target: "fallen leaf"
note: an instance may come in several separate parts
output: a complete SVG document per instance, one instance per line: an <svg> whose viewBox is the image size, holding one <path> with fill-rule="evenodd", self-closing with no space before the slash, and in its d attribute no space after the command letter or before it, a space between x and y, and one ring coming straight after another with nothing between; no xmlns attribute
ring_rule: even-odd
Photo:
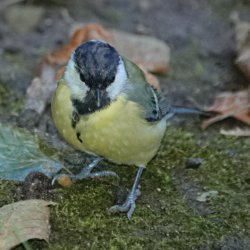
<svg viewBox="0 0 250 250"><path fill-rule="evenodd" d="M249 80L250 78L250 22L241 21L239 17L239 13L235 11L231 14L231 18L234 24L235 33L236 47L238 56L237 57L235 62L238 67L244 74Z"/></svg>
<svg viewBox="0 0 250 250"><path fill-rule="evenodd" d="M112 43L113 39L112 40L112 35L109 30L103 28L101 25L97 24L89 24L81 27L73 28L75 29L69 40L69 41L66 45L61 48L54 51L48 54L46 60L47 58L48 63L54 65L54 64L61 65L65 65L74 49L80 45L80 44L89 40L103 40Z"/></svg>
<svg viewBox="0 0 250 250"><path fill-rule="evenodd" d="M40 146L40 139L36 136L34 136L27 131L26 130L0 124L0 178L9 180L24 181L27 175L33 172L40 172L49 177L52 177L59 171L64 167L49 150L52 151L48 148L45 149ZM51 155L46 155L44 151L48 151Z"/></svg>
<svg viewBox="0 0 250 250"><path fill-rule="evenodd" d="M243 136L241 137L246 136L250 136L250 129L246 129L240 128L239 127L234 129L228 130L221 129L220 132L220 133L224 135L235 136L239 136L237 137Z"/></svg>
<svg viewBox="0 0 250 250"><path fill-rule="evenodd" d="M203 122L201 127L204 129L216 122L220 121L229 117L233 117L238 120L249 125L250 125L250 107L249 94L249 90L244 90L233 93L231 92L225 92L220 94L216 97L214 102L210 107L204 108L205 111L212 112L216 112L220 114L214 116L214 117L208 119Z"/></svg>
<svg viewBox="0 0 250 250"><path fill-rule="evenodd" d="M8 250L30 239L39 239L44 240L48 242L49 236L49 210L48 206L56 203L49 202L42 200L24 200L26 201L21 201L4 206L0 208L0 250Z"/></svg>

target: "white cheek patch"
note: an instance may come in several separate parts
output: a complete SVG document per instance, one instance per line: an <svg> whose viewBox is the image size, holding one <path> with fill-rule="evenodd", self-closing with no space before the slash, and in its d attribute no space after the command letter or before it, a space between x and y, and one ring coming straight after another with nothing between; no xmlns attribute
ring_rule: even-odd
<svg viewBox="0 0 250 250"><path fill-rule="evenodd" d="M116 76L114 82L109 85L111 86L108 86L106 90L107 90L109 97L113 100L123 91L127 83L127 72L126 72L124 64L122 59L120 59L120 62L118 66Z"/></svg>
<svg viewBox="0 0 250 250"><path fill-rule="evenodd" d="M82 100L86 95L86 94L89 89L85 83L81 81L78 73L75 68L75 65L73 59L73 55L72 55L66 67L64 78L68 87L70 88L73 99L74 98Z"/></svg>

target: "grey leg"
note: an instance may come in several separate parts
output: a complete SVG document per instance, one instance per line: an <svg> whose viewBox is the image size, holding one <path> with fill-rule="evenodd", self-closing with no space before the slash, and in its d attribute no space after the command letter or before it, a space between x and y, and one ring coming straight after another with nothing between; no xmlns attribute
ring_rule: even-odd
<svg viewBox="0 0 250 250"><path fill-rule="evenodd" d="M126 212L127 212L127 216L130 221L132 215L134 211L136 206L135 202L137 198L140 194L140 192L138 188L139 181L144 167L138 167L138 169L133 185L131 190L124 204L120 205L116 205L111 207L110 210L111 213Z"/></svg>
<svg viewBox="0 0 250 250"><path fill-rule="evenodd" d="M111 176L118 177L118 176L115 172L106 170L92 173L92 171L103 159L99 157L98 157L94 160L88 165L82 168L81 172L75 175L68 175L71 179L76 180L80 180L90 178L100 177ZM58 175L55 175L52 181L52 186L56 180L62 175L60 174L56 174Z"/></svg>
<svg viewBox="0 0 250 250"><path fill-rule="evenodd" d="M109 176L113 176L118 177L116 173L115 172L106 170L92 173L92 171L103 159L98 157L92 162L88 165L83 168L82 169L80 173L74 176L73 175L73 179L78 180L89 178L102 177Z"/></svg>

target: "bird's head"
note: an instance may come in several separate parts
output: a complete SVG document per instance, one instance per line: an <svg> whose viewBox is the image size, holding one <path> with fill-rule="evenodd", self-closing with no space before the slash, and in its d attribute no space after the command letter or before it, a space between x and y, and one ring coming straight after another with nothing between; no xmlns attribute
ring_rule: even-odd
<svg viewBox="0 0 250 250"><path fill-rule="evenodd" d="M81 113L90 113L107 105L119 95L127 83L127 75L123 60L116 50L110 45L104 42L96 40L92 40L82 44L74 50L67 64L65 71L64 78L71 92L71 99L77 106L81 105Z"/></svg>

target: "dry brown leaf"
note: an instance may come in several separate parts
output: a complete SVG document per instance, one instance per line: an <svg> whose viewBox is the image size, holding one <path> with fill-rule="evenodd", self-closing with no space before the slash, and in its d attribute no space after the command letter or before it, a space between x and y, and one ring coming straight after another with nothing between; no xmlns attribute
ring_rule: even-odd
<svg viewBox="0 0 250 250"><path fill-rule="evenodd" d="M30 239L42 239L48 242L49 236L49 210L48 206L54 203L41 200L24 200L26 201L21 201L4 206L0 208L0 250L8 250Z"/></svg>
<svg viewBox="0 0 250 250"><path fill-rule="evenodd" d="M250 136L250 129L245 129L237 127L237 128L229 130L226 130L222 129L221 128L220 133L224 135L235 136L239 137L242 136Z"/></svg>
<svg viewBox="0 0 250 250"><path fill-rule="evenodd" d="M68 43L64 46L58 50L54 51L47 55L47 59L50 64L65 65L70 56L74 49L82 43L93 39L98 39L106 41L110 43L112 43L113 39L112 40L112 35L109 30L103 28L101 25L97 24L89 24L84 26L76 28L75 30L71 36Z"/></svg>
<svg viewBox="0 0 250 250"><path fill-rule="evenodd" d="M218 121L220 121L224 119L229 117L233 117L240 121L241 121L249 125L250 125L250 107L249 94L249 90L242 90L244 91L234 92L236 93L228 92L224 92L217 96L214 102L211 106L204 109L206 111L219 113L219 114L213 117L206 120L202 123L202 128L204 129L208 127L210 125Z"/></svg>
<svg viewBox="0 0 250 250"><path fill-rule="evenodd" d="M234 24L235 30L235 36L237 52L238 55L236 59L235 63L248 79L250 79L250 23L248 22L241 21L237 12L233 12L231 15L231 18Z"/></svg>
<svg viewBox="0 0 250 250"><path fill-rule="evenodd" d="M229 117L233 117L238 120L249 125L250 125L250 89L246 90L240 91L234 93L230 92L224 92L217 96L213 104L209 107L204 110L209 111L220 113L219 114L211 118L204 121L202 125L203 129L216 122L224 119ZM250 22L244 22L239 19L239 15L236 11L231 14L231 18L234 24L235 30L236 49L238 54L237 58L235 62L241 71L250 79ZM223 131L224 134L228 132Z"/></svg>

